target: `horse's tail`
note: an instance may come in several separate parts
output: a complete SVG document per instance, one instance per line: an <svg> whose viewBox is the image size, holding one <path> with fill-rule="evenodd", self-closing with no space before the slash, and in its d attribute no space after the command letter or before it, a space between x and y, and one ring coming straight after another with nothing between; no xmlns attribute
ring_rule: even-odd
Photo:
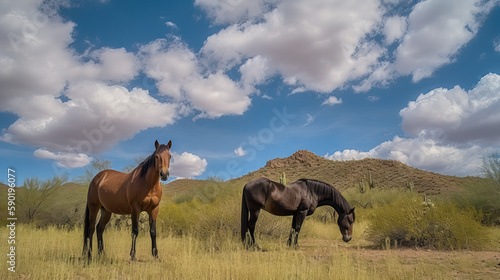
<svg viewBox="0 0 500 280"><path fill-rule="evenodd" d="M246 235L248 228L248 218L249 214L245 196L245 189L243 190L242 201L241 220L241 238L242 242L245 242Z"/></svg>

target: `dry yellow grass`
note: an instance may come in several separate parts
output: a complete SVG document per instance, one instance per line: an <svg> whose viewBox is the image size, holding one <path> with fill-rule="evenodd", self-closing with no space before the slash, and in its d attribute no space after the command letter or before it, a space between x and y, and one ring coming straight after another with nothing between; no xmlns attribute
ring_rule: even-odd
<svg viewBox="0 0 500 280"><path fill-rule="evenodd" d="M105 233L105 257L96 257L89 263L81 257L82 241L81 229L69 231L54 228L38 229L27 226L19 226L16 231L17 249L17 265L15 273L8 272L5 260L0 263L0 279L198 279L391 279L472 279L478 277L482 279L498 279L500 268L497 264L500 258L500 252L439 252L423 250L415 251L411 249L387 251L365 249L362 239L364 224L359 225L357 239L348 244L341 243L336 235L337 227L326 227L317 221L311 221L306 228L298 250L287 249L284 245L285 241L262 238L259 244L267 251L249 251L242 248L237 240L229 239L222 242L215 248L210 238L201 240L191 236L176 237L164 236L158 240L161 262L150 256L150 240L146 231L141 231L137 243L137 261L131 262L129 258L130 234L127 230L108 229ZM2 237L0 251L5 256L7 242ZM0 236L7 236L6 228L1 228Z"/></svg>

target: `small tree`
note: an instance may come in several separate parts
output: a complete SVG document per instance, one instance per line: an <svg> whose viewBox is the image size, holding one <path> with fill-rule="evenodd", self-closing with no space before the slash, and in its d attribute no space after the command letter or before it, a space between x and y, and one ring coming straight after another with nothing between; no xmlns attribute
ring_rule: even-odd
<svg viewBox="0 0 500 280"><path fill-rule="evenodd" d="M496 153L491 155L483 157L483 162L482 171L483 175L488 179L495 185L497 192L500 192L500 153Z"/></svg>
<svg viewBox="0 0 500 280"><path fill-rule="evenodd" d="M38 178L33 177L25 180L24 183L24 190L19 193L18 203L22 208L29 223L33 222L36 216L49 199L63 184L67 182L67 178L65 177L56 176L51 179L43 180L43 181Z"/></svg>
<svg viewBox="0 0 500 280"><path fill-rule="evenodd" d="M108 169L110 169L112 165L111 161L107 160L96 159L91 162L90 166L85 167L84 174L83 174L79 176L75 179L75 182L81 184L88 185L94 177L96 175L101 171Z"/></svg>
<svg viewBox="0 0 500 280"><path fill-rule="evenodd" d="M139 164L143 162L146 158L145 156L139 156L141 157L136 157L134 160L135 164L131 164L126 166L122 169L123 172L128 173L129 173L135 169Z"/></svg>

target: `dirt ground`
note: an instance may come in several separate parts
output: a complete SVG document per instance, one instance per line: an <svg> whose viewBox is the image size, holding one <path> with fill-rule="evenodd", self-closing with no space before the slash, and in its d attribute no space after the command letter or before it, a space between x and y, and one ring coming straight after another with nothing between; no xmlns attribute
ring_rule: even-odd
<svg viewBox="0 0 500 280"><path fill-rule="evenodd" d="M322 260L330 257L342 247L345 251L368 266L380 267L380 265L392 260L401 265L409 268L420 269L432 269L442 271L447 271L447 275L454 279L500 279L500 252L496 251L441 251L418 248L399 248L388 250L375 249L368 247L363 244L346 244L340 241L339 242L327 240L309 239L304 239L300 244L300 250L308 257L317 260Z"/></svg>

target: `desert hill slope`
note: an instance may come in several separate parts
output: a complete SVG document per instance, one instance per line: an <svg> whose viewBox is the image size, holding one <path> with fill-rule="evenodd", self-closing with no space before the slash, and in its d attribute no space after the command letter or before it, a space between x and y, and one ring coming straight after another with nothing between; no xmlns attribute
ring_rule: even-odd
<svg viewBox="0 0 500 280"><path fill-rule="evenodd" d="M344 189L352 187L356 187L362 182L372 180L376 188L388 189L391 188L403 188L412 185L416 191L429 194L447 194L453 192L462 188L465 183L484 179L476 177L460 177L443 175L414 168L394 160L370 159L343 161L335 161L324 158L306 150L299 150L290 156L285 158L277 158L268 161L265 166L255 171L234 180L242 181L242 184L252 179L260 177L266 177L272 180L278 181L282 173L285 172L288 184L302 178L316 179L330 184L339 189Z"/></svg>

